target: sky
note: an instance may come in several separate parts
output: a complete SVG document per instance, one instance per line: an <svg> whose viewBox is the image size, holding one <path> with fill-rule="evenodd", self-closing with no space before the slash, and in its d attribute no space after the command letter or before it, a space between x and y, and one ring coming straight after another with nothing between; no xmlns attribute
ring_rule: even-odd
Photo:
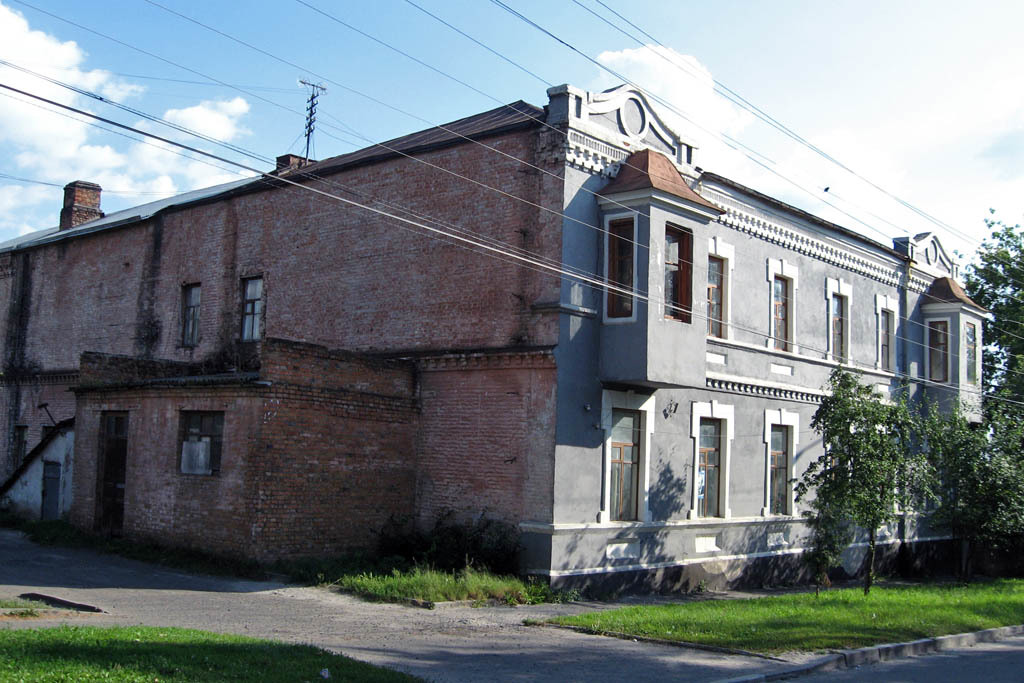
<svg viewBox="0 0 1024 683"><path fill-rule="evenodd" d="M635 0L512 0L494 1L384 0L369 2L282 0L233 3L162 0L31 0L0 0L0 83L216 153L247 166L269 170L280 153L304 153L305 81L323 84L311 157L322 159L518 100L544 106L548 86L566 83L594 91L617 86L625 78L664 102L656 105L672 129L698 145L694 163L887 244L894 237L932 231L966 263L987 233L984 218L1024 223L1024 43L1017 34L1024 23L1024 3L984 1L690 2L646 2ZM107 213L251 174L223 162L213 161L83 118L0 87L0 241L56 225L65 183L79 179L100 183ZM231 150L146 119L143 115L161 118L232 146ZM90 92L131 108L131 113L89 96ZM76 92L39 76L78 88Z"/></svg>

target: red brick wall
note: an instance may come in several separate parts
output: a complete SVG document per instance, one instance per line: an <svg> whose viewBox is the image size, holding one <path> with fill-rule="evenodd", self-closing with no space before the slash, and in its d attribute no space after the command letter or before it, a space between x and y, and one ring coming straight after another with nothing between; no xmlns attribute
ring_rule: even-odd
<svg viewBox="0 0 1024 683"><path fill-rule="evenodd" d="M234 345L240 329L240 278L263 275L266 335L358 351L416 350L420 351L556 344L558 316L533 314L531 304L558 299L558 280L417 232L362 210L287 186L170 212L144 223L38 247L13 258L0 255L0 306L6 318L5 360L28 372L75 369L84 350L186 361L213 359L225 366L239 364ZM316 187L399 213L419 214L557 259L561 252L560 218L533 206L496 193L435 168L439 166L560 212L562 183L472 143L421 154L433 167L403 157L347 171L314 183ZM181 286L191 283L203 285L199 346L193 349L181 347ZM557 168L550 159L538 162L538 132L528 129L484 140L509 155ZM0 419L31 422L30 435L38 434L37 415L22 415L9 402ZM12 282L25 291L24 306L12 305ZM73 415L66 403L53 413L57 421Z"/></svg>
<svg viewBox="0 0 1024 683"><path fill-rule="evenodd" d="M268 560L291 556L327 554L374 544L374 533L392 514L411 516L414 506L417 411L413 397L414 371L408 363L365 361L348 354L330 353L305 345L276 341L263 345L268 373L262 384L230 386L170 386L82 392L76 420L76 462L72 522L89 529L96 523L99 429L102 410L129 411L129 449L125 493L125 535L137 538L154 538L164 543ZM181 474L179 428L181 410L223 411L225 415L220 474L210 476ZM377 390L381 393L343 389L343 385Z"/></svg>
<svg viewBox="0 0 1024 683"><path fill-rule="evenodd" d="M543 354L452 357L421 362L422 424L418 457L417 506L420 523L429 527L439 515L450 510L463 519L484 513L513 522L524 520L551 521L555 416L555 368L550 356Z"/></svg>

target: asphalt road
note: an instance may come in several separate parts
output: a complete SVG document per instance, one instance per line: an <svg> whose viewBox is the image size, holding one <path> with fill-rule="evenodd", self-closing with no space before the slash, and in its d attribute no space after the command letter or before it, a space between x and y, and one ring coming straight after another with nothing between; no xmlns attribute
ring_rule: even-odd
<svg viewBox="0 0 1024 683"><path fill-rule="evenodd" d="M889 661L846 670L832 671L799 679L806 682L823 681L841 683L880 682L898 683L913 682L936 683L960 683L976 681L987 683L1019 683L1024 680L1024 637L1016 637L992 643L980 643L968 648Z"/></svg>
<svg viewBox="0 0 1024 683"><path fill-rule="evenodd" d="M587 635L559 629L523 626L522 620L609 607L607 603L583 603L512 608L452 606L429 610L390 604L370 603L323 589L194 575L84 550L42 547L29 542L19 533L0 529L0 598L36 592L103 608L104 614L75 613L54 618L0 620L0 628L31 628L64 623L110 625L178 626L312 644L362 660L438 681L578 681L665 680L708 681L786 669L792 663Z"/></svg>

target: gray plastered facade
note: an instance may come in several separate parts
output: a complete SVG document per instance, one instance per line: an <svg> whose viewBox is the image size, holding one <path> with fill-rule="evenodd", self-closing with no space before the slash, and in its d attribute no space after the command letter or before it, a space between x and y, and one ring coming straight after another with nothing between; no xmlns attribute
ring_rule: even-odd
<svg viewBox="0 0 1024 683"><path fill-rule="evenodd" d="M980 378L981 321L986 312L961 302L936 302L925 296L935 278L957 278L959 269L932 233L878 243L695 166L695 147L666 127L644 94L625 86L600 94L563 86L549 90L548 124L567 130L564 179L563 263L609 279L608 230L611 220L633 220L634 296L630 316L609 317L608 290L564 278L557 361L558 381L553 523L523 522L528 570L568 585L619 576L622 583L689 586L708 578L719 584L737 583L755 564L792 578L808 534L792 487L809 463L823 454L822 443L810 425L832 370L841 364L855 369L888 400L905 391L919 404L925 396L948 409L956 401L976 420L980 404L980 380L970 382L966 364L965 325L975 324L975 378ZM636 519L616 521L610 507L612 409L634 410L640 415ZM666 155L691 188L720 208L720 213L653 189L610 194L603 192L626 158L643 147ZM692 314L689 323L664 315L666 225L692 234ZM716 420L721 429L719 512L710 518L697 515L698 447L700 418ZM785 426L788 475L783 514L771 514L771 426ZM722 260L725 278L721 337L709 335L706 289L709 255ZM928 326L931 319L948 322L947 376L939 382L930 378ZM883 533L883 543L941 541L922 518L908 515L898 527ZM776 276L788 283L787 349L776 349L772 289ZM837 338L833 326L840 305L844 325ZM852 574L858 559L856 546L845 562ZM883 315L893 328L889 340L883 340Z"/></svg>

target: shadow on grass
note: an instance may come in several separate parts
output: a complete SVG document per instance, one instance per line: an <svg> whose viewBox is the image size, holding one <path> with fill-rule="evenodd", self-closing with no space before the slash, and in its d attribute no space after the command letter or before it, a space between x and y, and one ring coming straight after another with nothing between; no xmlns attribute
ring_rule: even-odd
<svg viewBox="0 0 1024 683"><path fill-rule="evenodd" d="M371 681L411 681L411 677L350 659L307 645L294 645L182 629L145 627L121 628L65 627L47 629L0 631L0 648L7 656L0 659L0 680L101 680L124 681L146 680L203 681L321 681L321 671L327 668L332 679Z"/></svg>

